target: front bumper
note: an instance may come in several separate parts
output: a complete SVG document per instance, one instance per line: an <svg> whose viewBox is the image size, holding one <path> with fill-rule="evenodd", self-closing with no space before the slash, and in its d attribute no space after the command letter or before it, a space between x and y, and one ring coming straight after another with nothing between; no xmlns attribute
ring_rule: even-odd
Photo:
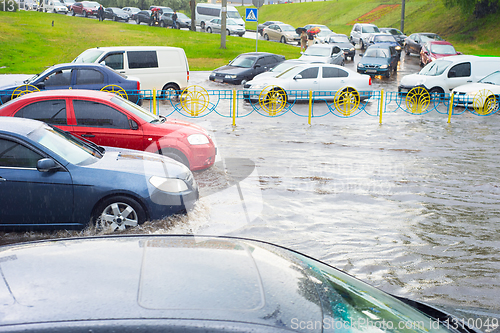
<svg viewBox="0 0 500 333"><path fill-rule="evenodd" d="M419 87L426 89L424 86L420 85L399 85L398 88L398 92L405 93L407 93L414 88Z"/></svg>
<svg viewBox="0 0 500 333"><path fill-rule="evenodd" d="M211 73L208 80L221 83L227 83L237 85L241 84L241 81L245 78L237 76L235 77L237 78L226 77L226 74L221 74L215 73L217 74Z"/></svg>
<svg viewBox="0 0 500 333"><path fill-rule="evenodd" d="M384 76L391 70L393 70L390 67L382 69L383 68L373 68L367 67L369 68L364 67L360 68L359 66L357 69L357 71L358 73L363 74L374 75L372 76L379 75L384 75Z"/></svg>

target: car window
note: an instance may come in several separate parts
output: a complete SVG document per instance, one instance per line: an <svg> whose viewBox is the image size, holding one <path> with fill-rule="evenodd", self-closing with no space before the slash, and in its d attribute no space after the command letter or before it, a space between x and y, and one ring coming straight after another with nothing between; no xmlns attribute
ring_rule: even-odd
<svg viewBox="0 0 500 333"><path fill-rule="evenodd" d="M250 56L245 56L241 57L241 56L236 58L229 64L232 66L246 68L251 68L254 64L256 60L256 57Z"/></svg>
<svg viewBox="0 0 500 333"><path fill-rule="evenodd" d="M478 82L490 84L500 85L500 72L497 71L485 77L478 81Z"/></svg>
<svg viewBox="0 0 500 333"><path fill-rule="evenodd" d="M13 141L1 138L0 139L0 167L8 167L31 168L36 168L37 161L44 157L28 148L25 146Z"/></svg>
<svg viewBox="0 0 500 333"><path fill-rule="evenodd" d="M348 77L348 73L345 71L341 69L329 67L323 67L322 76L324 78L333 78L344 77Z"/></svg>
<svg viewBox="0 0 500 333"><path fill-rule="evenodd" d="M104 75L99 71L92 69L77 69L76 84L79 85L99 84L103 84L104 82Z"/></svg>
<svg viewBox="0 0 500 333"><path fill-rule="evenodd" d="M124 59L123 53L117 53L113 54L109 54L100 62L104 62L105 65L110 67L115 70L122 70L124 67L124 62L123 57Z"/></svg>
<svg viewBox="0 0 500 333"><path fill-rule="evenodd" d="M78 126L85 126L106 128L125 129L130 129L127 116L119 111L109 106L95 102L83 100L73 100L73 106L76 119Z"/></svg>
<svg viewBox="0 0 500 333"><path fill-rule="evenodd" d="M450 68L448 75L449 78L454 77L469 77L471 74L471 63L467 62L465 63L458 64Z"/></svg>
<svg viewBox="0 0 500 333"><path fill-rule="evenodd" d="M157 55L156 51L127 51L128 60L128 64L130 69L145 68L158 68L158 62Z"/></svg>
<svg viewBox="0 0 500 333"><path fill-rule="evenodd" d="M302 77L302 79L315 79L318 77L319 67L311 67L313 68L308 68L304 70L299 73Z"/></svg>
<svg viewBox="0 0 500 333"><path fill-rule="evenodd" d="M59 70L47 76L44 80L45 85L46 87L65 86L69 86L71 83L71 69L67 69L63 70Z"/></svg>
<svg viewBox="0 0 500 333"><path fill-rule="evenodd" d="M33 119L45 122L49 124L58 125L67 125L66 110L66 104L65 100L51 100L49 101L42 101L33 103L26 106L16 112L15 117L26 118Z"/></svg>

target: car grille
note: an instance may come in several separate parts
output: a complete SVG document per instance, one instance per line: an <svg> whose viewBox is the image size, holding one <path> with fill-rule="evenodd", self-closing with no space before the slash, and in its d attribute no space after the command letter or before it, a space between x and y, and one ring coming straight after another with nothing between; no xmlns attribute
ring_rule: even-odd
<svg viewBox="0 0 500 333"><path fill-rule="evenodd" d="M381 65L364 65L365 68L378 69L380 66Z"/></svg>
<svg viewBox="0 0 500 333"><path fill-rule="evenodd" d="M215 73L215 77L220 78L224 78L225 76L225 74L219 73Z"/></svg>

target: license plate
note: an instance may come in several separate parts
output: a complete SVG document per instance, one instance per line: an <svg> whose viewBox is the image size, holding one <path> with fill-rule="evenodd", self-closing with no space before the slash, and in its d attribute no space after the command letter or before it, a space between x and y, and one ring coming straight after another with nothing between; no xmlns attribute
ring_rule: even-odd
<svg viewBox="0 0 500 333"><path fill-rule="evenodd" d="M377 71L375 70L366 70L367 73L377 73Z"/></svg>
<svg viewBox="0 0 500 333"><path fill-rule="evenodd" d="M217 82L223 82L223 79L219 78L215 78L214 81Z"/></svg>

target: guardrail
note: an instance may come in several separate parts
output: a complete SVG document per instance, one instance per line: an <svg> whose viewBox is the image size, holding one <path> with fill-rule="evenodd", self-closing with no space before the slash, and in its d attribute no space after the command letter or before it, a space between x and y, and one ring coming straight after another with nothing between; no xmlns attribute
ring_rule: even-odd
<svg viewBox="0 0 500 333"><path fill-rule="evenodd" d="M440 114L447 115L450 123L452 117L468 112L478 116L487 116L497 113L500 103L499 96L494 95L491 91L483 90L471 95L430 94L425 88L416 87L406 94L398 92L370 91L357 91L353 88L348 87L338 91L311 91L299 90L287 91L275 86L269 86L261 90L207 90L200 86L189 86L181 92L172 90L160 91L152 90L126 91L117 86L106 86L102 90L115 93L125 98L130 99L140 105L145 101L149 101L149 106L144 105L152 113L170 116L176 113L191 118L205 117L213 113L225 118L231 118L234 126L237 119L246 117L254 113L267 117L280 117L289 113L302 118L307 118L310 125L314 118L321 118L331 115L341 118L351 118L363 113L377 118L381 124L385 115L401 111L415 115L423 115L434 111ZM26 85L11 92L0 92L0 97L16 98L24 94L39 91L35 87Z"/></svg>

